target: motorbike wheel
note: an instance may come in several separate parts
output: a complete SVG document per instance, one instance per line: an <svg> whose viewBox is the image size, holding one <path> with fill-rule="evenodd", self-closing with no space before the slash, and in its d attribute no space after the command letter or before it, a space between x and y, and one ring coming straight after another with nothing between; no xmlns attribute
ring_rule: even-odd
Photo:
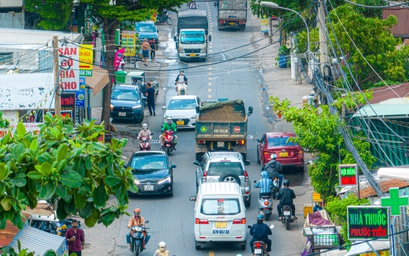
<svg viewBox="0 0 409 256"><path fill-rule="evenodd" d="M290 223L289 218L285 218L285 222L286 230L289 230L289 225Z"/></svg>
<svg viewBox="0 0 409 256"><path fill-rule="evenodd" d="M166 151L168 155L170 155L171 149L170 147L166 147Z"/></svg>
<svg viewBox="0 0 409 256"><path fill-rule="evenodd" d="M268 221L271 215L267 214L264 216L265 221Z"/></svg>
<svg viewBox="0 0 409 256"><path fill-rule="evenodd" d="M135 256L139 256L141 252L141 243L138 239L138 241L135 241L135 249L134 247Z"/></svg>
<svg viewBox="0 0 409 256"><path fill-rule="evenodd" d="M171 18L168 17L166 20L166 22L168 25L172 25L172 21Z"/></svg>

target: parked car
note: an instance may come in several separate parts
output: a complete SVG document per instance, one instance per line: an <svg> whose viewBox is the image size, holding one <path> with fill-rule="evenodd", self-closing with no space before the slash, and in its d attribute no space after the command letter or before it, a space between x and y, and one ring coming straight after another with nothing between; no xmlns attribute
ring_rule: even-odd
<svg viewBox="0 0 409 256"><path fill-rule="evenodd" d="M263 169L271 159L270 157L273 152L276 156L276 160L281 163L283 167L286 166L294 166L298 168L302 171L304 171L304 152L298 143L290 141L289 139L295 137L295 133L285 132L269 132L264 134L263 134L261 138L256 140L258 142L257 149L257 157L259 164L260 162Z"/></svg>
<svg viewBox="0 0 409 256"><path fill-rule="evenodd" d="M154 22L152 21L146 21L142 22L138 22L135 24L135 28L138 33L138 36L139 40L143 41L143 39L147 39L150 45L153 50L158 50L159 39L158 34L158 30Z"/></svg>
<svg viewBox="0 0 409 256"><path fill-rule="evenodd" d="M251 199L251 185L249 180L249 176L246 170L246 165L250 165L249 161L244 162L241 153L229 151L223 151L219 152L208 152L203 155L201 162L196 160L193 164L197 166L196 175L196 191L198 191L200 184L208 182L231 182L238 183L241 188L241 190L244 201L246 207L250 207Z"/></svg>
<svg viewBox="0 0 409 256"><path fill-rule="evenodd" d="M113 88L111 96L111 106L110 104L111 111L110 116L114 121L115 119L122 120L132 120L139 123L143 122L144 116L144 109L145 105L146 97L141 94L137 86L129 85L118 85Z"/></svg>
<svg viewBox="0 0 409 256"><path fill-rule="evenodd" d="M173 96L168 103L167 107L163 107L166 111L165 110L164 118L171 116L173 121L177 126L177 128L195 128L196 116L197 118L199 108L200 108L201 101L199 97L194 95L183 95L179 96Z"/></svg>
<svg viewBox="0 0 409 256"><path fill-rule="evenodd" d="M172 163L170 159L166 153L162 151L138 151L133 154L129 161L125 166L126 168L130 166L132 169L133 175L135 179L135 184L139 190L138 194L163 194L173 196L173 169L176 168L176 165Z"/></svg>

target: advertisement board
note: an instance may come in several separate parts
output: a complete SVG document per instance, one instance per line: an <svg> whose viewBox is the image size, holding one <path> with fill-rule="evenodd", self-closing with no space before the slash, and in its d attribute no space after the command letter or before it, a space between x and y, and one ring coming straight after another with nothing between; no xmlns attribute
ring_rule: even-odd
<svg viewBox="0 0 409 256"><path fill-rule="evenodd" d="M66 44L58 49L60 70L60 85L62 90L79 90L79 52L79 48L75 45L70 44Z"/></svg>
<svg viewBox="0 0 409 256"><path fill-rule="evenodd" d="M348 206L347 211L347 219L348 239L352 241L359 240L359 241L376 239L379 240L389 240L389 212L387 207L367 206Z"/></svg>
<svg viewBox="0 0 409 256"><path fill-rule="evenodd" d="M358 169L356 164L340 164L339 167L339 186L344 186L357 185L358 183Z"/></svg>
<svg viewBox="0 0 409 256"><path fill-rule="evenodd" d="M79 60L80 76L92 76L93 64L92 66L93 60L93 45L91 44L81 44L79 50Z"/></svg>
<svg viewBox="0 0 409 256"><path fill-rule="evenodd" d="M125 51L123 55L124 56L130 57L130 56L134 57L136 53L136 46L138 33L135 31L122 31L121 38L121 46L125 48Z"/></svg>

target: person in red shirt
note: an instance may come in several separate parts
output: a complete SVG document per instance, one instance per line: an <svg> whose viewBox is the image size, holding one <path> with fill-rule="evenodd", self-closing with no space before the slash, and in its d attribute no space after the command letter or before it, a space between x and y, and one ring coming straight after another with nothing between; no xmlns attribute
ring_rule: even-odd
<svg viewBox="0 0 409 256"><path fill-rule="evenodd" d="M71 253L76 253L77 256L81 256L81 252L84 245L85 239L83 230L78 228L78 222L79 221L75 220L72 223L72 228L68 229L65 236L68 243L68 247L69 251L68 255L71 255Z"/></svg>

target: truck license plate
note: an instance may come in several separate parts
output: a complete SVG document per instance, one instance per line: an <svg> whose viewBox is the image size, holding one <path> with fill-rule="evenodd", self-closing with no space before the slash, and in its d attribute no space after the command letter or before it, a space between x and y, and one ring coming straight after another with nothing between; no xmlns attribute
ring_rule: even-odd
<svg viewBox="0 0 409 256"><path fill-rule="evenodd" d="M254 249L254 253L257 254L261 254L262 253L261 249Z"/></svg>
<svg viewBox="0 0 409 256"><path fill-rule="evenodd" d="M217 147L224 147L224 142L217 142Z"/></svg>
<svg viewBox="0 0 409 256"><path fill-rule="evenodd" d="M235 22L229 22L230 27L231 26L234 26L235 24Z"/></svg>
<svg viewBox="0 0 409 256"><path fill-rule="evenodd" d="M147 191L153 191L154 189L153 185L144 185L144 190Z"/></svg>
<svg viewBox="0 0 409 256"><path fill-rule="evenodd" d="M119 111L118 116L126 116L126 112L120 112Z"/></svg>
<svg viewBox="0 0 409 256"><path fill-rule="evenodd" d="M195 57L197 55L193 53L192 54L191 52L190 57Z"/></svg>
<svg viewBox="0 0 409 256"><path fill-rule="evenodd" d="M184 125L184 121L183 120L179 120L175 122L177 123L175 124L180 125Z"/></svg>

